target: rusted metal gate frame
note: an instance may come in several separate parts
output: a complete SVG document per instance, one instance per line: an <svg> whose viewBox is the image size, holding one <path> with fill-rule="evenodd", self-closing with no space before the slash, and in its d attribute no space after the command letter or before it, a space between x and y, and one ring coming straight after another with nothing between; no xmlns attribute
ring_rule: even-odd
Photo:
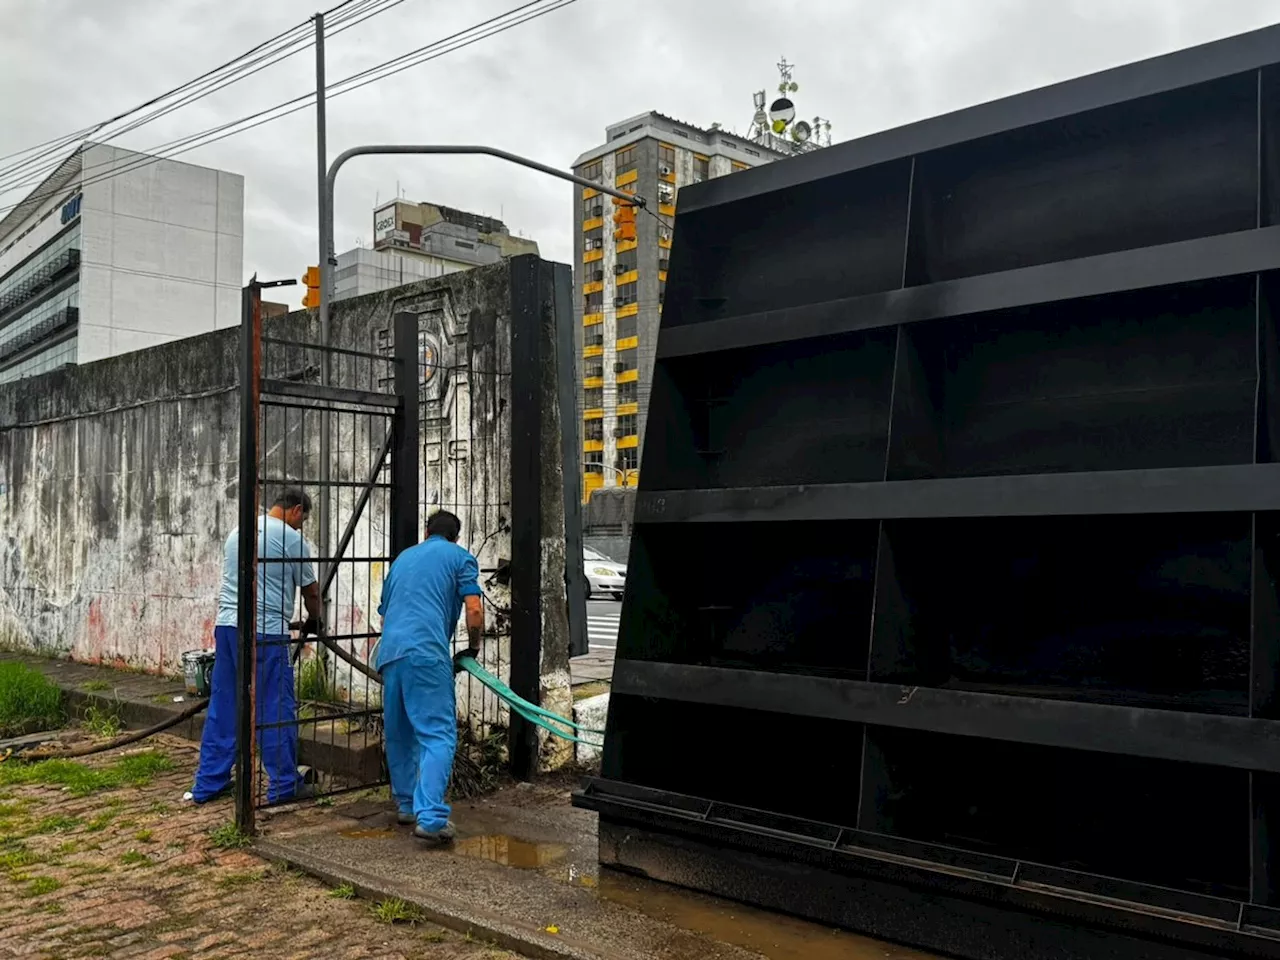
<svg viewBox="0 0 1280 960"><path fill-rule="evenodd" d="M266 405L292 407L309 400L306 410L320 413L325 432L329 431L329 414L346 413L386 418L389 429L362 482L326 480L327 488L337 486L361 491L332 556L313 558L320 566L321 597L326 606L341 563L389 563L401 550L417 542L419 471L418 434L418 343L416 314L398 313L393 320L393 355L389 357L306 342L263 338L260 283L255 280L243 291L240 370L241 379L239 503L239 612L240 655L237 664L237 748L235 768L236 822L242 832L253 833L257 809L268 804L254 794L258 764L258 731L264 727L256 721L256 656L257 518L261 511L263 486L286 482L286 478L262 478L260 428L264 393L272 397ZM326 370L335 356L361 359L390 366L392 393L267 378L263 376L263 343L318 352ZM388 520L389 549L386 557L346 558L346 553L374 488L389 487ZM376 632L321 636L322 645L371 681L380 682L373 669L343 649L340 642L375 638ZM385 762L380 759L377 781L351 780L317 793L331 795L386 783ZM363 709L333 714L331 722L375 718L382 712L366 699ZM295 665L307 640L298 638L288 641L296 647L288 661ZM295 713L292 719L266 726L299 726L308 722ZM390 484L379 483L389 455ZM317 482L306 478L287 480L304 488ZM373 740L381 756L381 730Z"/></svg>

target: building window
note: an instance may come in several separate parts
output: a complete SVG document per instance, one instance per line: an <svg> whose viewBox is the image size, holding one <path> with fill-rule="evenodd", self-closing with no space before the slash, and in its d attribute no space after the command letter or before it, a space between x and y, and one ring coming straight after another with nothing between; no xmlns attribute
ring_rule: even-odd
<svg viewBox="0 0 1280 960"><path fill-rule="evenodd" d="M634 347L627 349L618 351L616 355L616 361L615 368L616 372L620 373L625 371L638 369L638 350Z"/></svg>
<svg viewBox="0 0 1280 960"><path fill-rule="evenodd" d="M599 378L603 378L603 361L599 358L593 358L585 363L584 368L584 379Z"/></svg>
<svg viewBox="0 0 1280 960"><path fill-rule="evenodd" d="M616 338L620 340L632 337L637 336L637 325L638 317L633 316L618 319L616 326Z"/></svg>
<svg viewBox="0 0 1280 960"><path fill-rule="evenodd" d="M632 436L637 434L637 414L625 414L617 417L616 433L618 437Z"/></svg>
<svg viewBox="0 0 1280 960"><path fill-rule="evenodd" d="M659 304L663 304L665 301L665 292L667 281L660 279L659 284L658 300Z"/></svg>
<svg viewBox="0 0 1280 960"><path fill-rule="evenodd" d="M603 170L603 163L602 159L598 159L583 166L580 170L579 175L583 178L596 182L600 182Z"/></svg>
<svg viewBox="0 0 1280 960"><path fill-rule="evenodd" d="M603 311L603 294L600 290L596 292L585 294L583 298L583 315L599 313Z"/></svg>
<svg viewBox="0 0 1280 960"><path fill-rule="evenodd" d="M603 388L599 387L584 389L584 409L599 409L603 407Z"/></svg>
<svg viewBox="0 0 1280 960"><path fill-rule="evenodd" d="M604 437L603 423L603 419L593 419L584 422L584 440L589 441L602 441Z"/></svg>
<svg viewBox="0 0 1280 960"><path fill-rule="evenodd" d="M664 144L660 144L658 152L659 173L674 173L676 162L675 148L669 145Z"/></svg>
<svg viewBox="0 0 1280 960"><path fill-rule="evenodd" d="M709 179L709 158L703 157L695 156L693 162L693 182L702 182Z"/></svg>
<svg viewBox="0 0 1280 960"><path fill-rule="evenodd" d="M661 180L658 184L658 199L660 204L669 205L674 203L676 194L675 187L671 184Z"/></svg>
<svg viewBox="0 0 1280 960"><path fill-rule="evenodd" d="M603 452L599 451L592 451L584 453L584 465L587 473L599 474L603 473Z"/></svg>
<svg viewBox="0 0 1280 960"><path fill-rule="evenodd" d="M638 269L638 250L621 251L617 255L615 274L619 275L633 271Z"/></svg>
<svg viewBox="0 0 1280 960"><path fill-rule="evenodd" d="M633 145L624 148L618 151L615 156L615 175L621 175L636 169L638 164L637 155L637 146Z"/></svg>
<svg viewBox="0 0 1280 960"><path fill-rule="evenodd" d="M583 237L583 248L584 252L603 248L603 227L598 227L592 230L584 232Z"/></svg>
<svg viewBox="0 0 1280 960"><path fill-rule="evenodd" d="M616 288L615 307L622 307L637 302L638 294L638 282L633 282L620 285Z"/></svg>
<svg viewBox="0 0 1280 960"><path fill-rule="evenodd" d="M584 347L590 347L603 346L604 341L603 324L594 324L584 330Z"/></svg>
<svg viewBox="0 0 1280 960"><path fill-rule="evenodd" d="M629 471L638 469L638 449L634 447L620 449L617 453L617 467L622 470Z"/></svg>
<svg viewBox="0 0 1280 960"><path fill-rule="evenodd" d="M617 385L617 399L619 403L634 402L638 401L638 385L637 381L631 381Z"/></svg>

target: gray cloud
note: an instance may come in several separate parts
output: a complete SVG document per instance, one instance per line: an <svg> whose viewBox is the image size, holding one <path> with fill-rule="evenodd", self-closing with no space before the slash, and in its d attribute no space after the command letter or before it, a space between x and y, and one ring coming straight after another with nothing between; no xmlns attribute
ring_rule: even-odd
<svg viewBox="0 0 1280 960"><path fill-rule="evenodd" d="M846 139L1019 91L1265 25L1280 17L1272 0L744 0L654 0L636 5L580 0L563 10L333 101L330 110L330 153L361 142L482 142L562 166L601 141L605 124L652 108L702 126L714 121L743 130L750 124L752 91L773 88L779 55L795 63L799 115L830 118L836 139ZM5 27L0 46L0 155L76 129L184 81L311 15L315 3L287 0L267 4L248 0L113 0L111 4L60 0L0 0ZM487 159L366 158L351 163L339 183L335 231L339 250L370 237L372 205L395 195L432 200L504 217L512 229L540 240L544 256L571 259L570 187ZM185 160L240 172L246 177L246 275L295 276L316 260L314 120L310 110L183 156ZM515 6L515 0L474 0L468 4L407 0L393 10L332 39L328 78L338 79ZM143 150L308 91L314 79L310 52L121 139L121 145Z"/></svg>

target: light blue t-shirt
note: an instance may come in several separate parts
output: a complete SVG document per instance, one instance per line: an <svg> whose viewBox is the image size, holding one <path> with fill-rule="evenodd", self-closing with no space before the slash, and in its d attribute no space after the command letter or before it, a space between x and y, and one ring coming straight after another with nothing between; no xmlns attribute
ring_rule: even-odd
<svg viewBox="0 0 1280 960"><path fill-rule="evenodd" d="M480 596L477 561L466 549L439 536L433 536L401 553L394 561L383 583L379 613L384 620L376 654L376 667L380 670L388 663L410 656L449 661L453 654L452 639L466 596Z"/></svg>
<svg viewBox="0 0 1280 960"><path fill-rule="evenodd" d="M296 607L298 589L313 584L317 580L309 549L302 535L282 520L264 515L259 518L257 543L259 561L257 568L257 608L258 630L259 634L280 635L289 634L289 625ZM238 528L231 532L225 543L223 572L218 601L217 626L238 626L238 557L239 537Z"/></svg>

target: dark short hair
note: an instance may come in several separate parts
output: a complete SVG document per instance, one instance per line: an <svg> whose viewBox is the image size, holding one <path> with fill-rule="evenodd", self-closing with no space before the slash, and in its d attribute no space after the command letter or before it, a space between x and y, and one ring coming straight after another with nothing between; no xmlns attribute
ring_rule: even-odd
<svg viewBox="0 0 1280 960"><path fill-rule="evenodd" d="M453 543L458 541L461 531L461 523L459 518L453 513L440 509L429 517L426 528L427 536L441 536Z"/></svg>
<svg viewBox="0 0 1280 960"><path fill-rule="evenodd" d="M312 500L300 487L290 486L282 489L273 502L273 507L279 507L287 511L301 505L304 514L310 515L312 508Z"/></svg>

